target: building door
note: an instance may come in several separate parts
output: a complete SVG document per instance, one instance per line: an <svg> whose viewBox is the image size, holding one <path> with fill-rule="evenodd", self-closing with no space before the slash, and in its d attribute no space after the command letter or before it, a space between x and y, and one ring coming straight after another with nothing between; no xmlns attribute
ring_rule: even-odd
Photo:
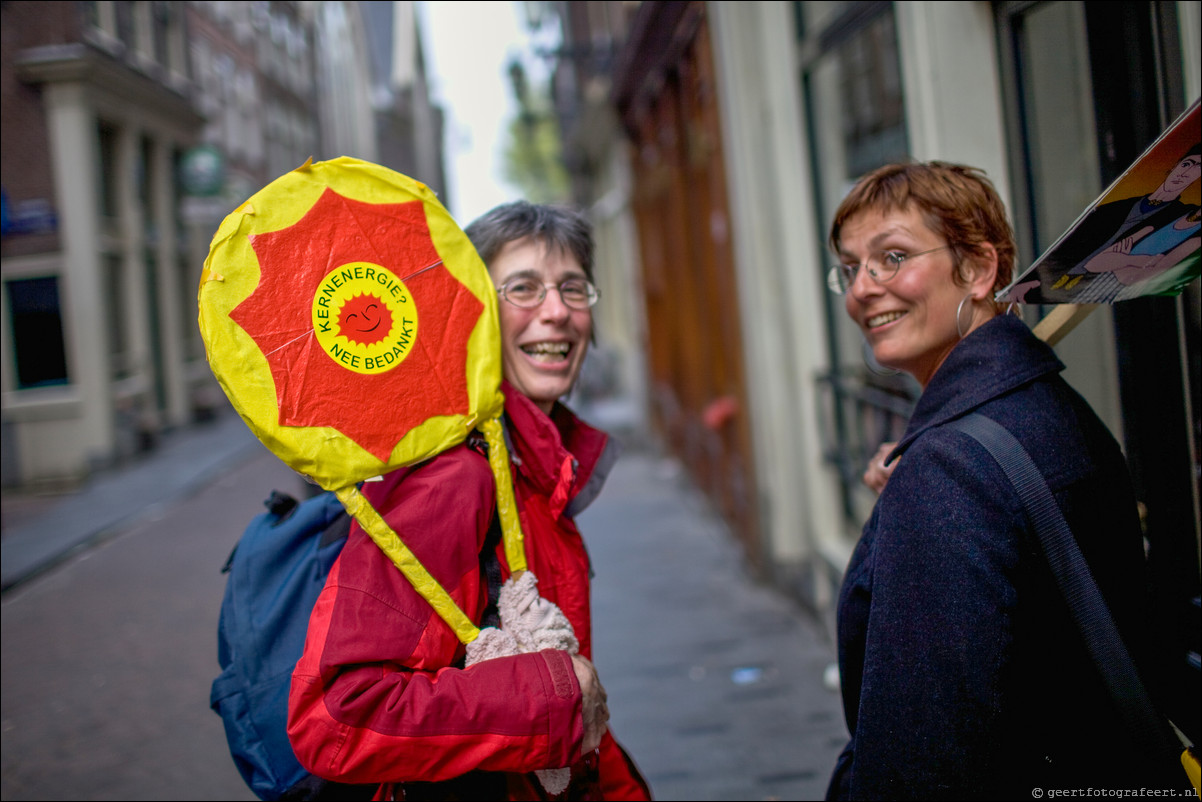
<svg viewBox="0 0 1202 802"><path fill-rule="evenodd" d="M697 483L715 503L742 542L751 565L761 567L762 559L754 497L741 332L714 65L704 2L646 4L645 38L631 45L635 55L627 70L619 77L619 109L630 140L634 179L632 207L639 231L648 318L648 367L653 421Z"/></svg>

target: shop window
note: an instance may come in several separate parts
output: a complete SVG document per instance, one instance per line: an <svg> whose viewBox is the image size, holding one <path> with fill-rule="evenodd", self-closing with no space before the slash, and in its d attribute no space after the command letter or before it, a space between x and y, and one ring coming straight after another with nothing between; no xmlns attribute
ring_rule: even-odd
<svg viewBox="0 0 1202 802"><path fill-rule="evenodd" d="M10 280L6 284L10 315L17 388L24 389L66 384L68 379L57 276Z"/></svg>

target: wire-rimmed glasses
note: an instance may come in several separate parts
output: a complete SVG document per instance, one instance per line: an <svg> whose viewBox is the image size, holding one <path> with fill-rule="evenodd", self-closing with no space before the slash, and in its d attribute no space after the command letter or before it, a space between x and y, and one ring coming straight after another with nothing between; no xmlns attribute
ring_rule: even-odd
<svg viewBox="0 0 1202 802"><path fill-rule="evenodd" d="M863 264L839 264L830 268L827 275L827 285L832 292L842 295L847 293L853 284L861 267L866 267L869 276L878 283L888 282L895 275L906 260L950 248L950 245L944 245L921 252L910 254L897 250L884 250L872 256Z"/></svg>
<svg viewBox="0 0 1202 802"><path fill-rule="evenodd" d="M500 297L515 306L528 309L540 306L545 299L549 288L555 289L566 306L578 310L587 310L596 304L600 297L600 291L587 279L576 277L567 279L557 284L547 284L532 278L519 276L506 281L497 291Z"/></svg>

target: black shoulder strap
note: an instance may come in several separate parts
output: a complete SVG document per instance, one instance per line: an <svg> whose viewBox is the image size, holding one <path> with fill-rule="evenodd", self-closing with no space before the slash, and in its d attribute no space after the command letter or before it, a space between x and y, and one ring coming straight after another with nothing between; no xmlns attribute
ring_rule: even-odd
<svg viewBox="0 0 1202 802"><path fill-rule="evenodd" d="M1179 753L1182 747L1166 719L1158 713L1139 676L1089 568L1043 476L1027 452L1006 428L978 412L945 424L969 435L982 444L997 461L1021 498L1029 520L1039 538L1052 571L1087 647L1122 717L1137 741L1151 754Z"/></svg>
<svg viewBox="0 0 1202 802"><path fill-rule="evenodd" d="M477 625L481 628L490 627L500 627L499 611L497 606L502 582L502 569L495 550L502 540L502 529L498 511L494 507L494 511L484 543L479 555L480 572L486 579L488 591L488 602ZM488 442L479 430L472 430L467 439L467 445L487 460L489 455Z"/></svg>
<svg viewBox="0 0 1202 802"><path fill-rule="evenodd" d="M478 627L500 627L498 604L500 591L502 584L502 569L496 551L502 537L499 515L494 512L484 544L479 556L481 574L486 578L488 590L488 603L478 623Z"/></svg>
<svg viewBox="0 0 1202 802"><path fill-rule="evenodd" d="M338 541L346 538L349 534L351 523L351 517L344 509L327 527L322 533L319 543L319 548L323 548Z"/></svg>

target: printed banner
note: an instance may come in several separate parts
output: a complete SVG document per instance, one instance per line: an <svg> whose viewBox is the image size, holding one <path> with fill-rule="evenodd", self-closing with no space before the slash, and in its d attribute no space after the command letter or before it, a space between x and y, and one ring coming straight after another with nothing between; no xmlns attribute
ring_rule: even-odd
<svg viewBox="0 0 1202 802"><path fill-rule="evenodd" d="M999 301L1035 304L1100 304L1150 295L1174 296L1199 275L1200 214L1199 179L1202 169L1199 101L1195 101L1086 211L1060 239L995 298Z"/></svg>

